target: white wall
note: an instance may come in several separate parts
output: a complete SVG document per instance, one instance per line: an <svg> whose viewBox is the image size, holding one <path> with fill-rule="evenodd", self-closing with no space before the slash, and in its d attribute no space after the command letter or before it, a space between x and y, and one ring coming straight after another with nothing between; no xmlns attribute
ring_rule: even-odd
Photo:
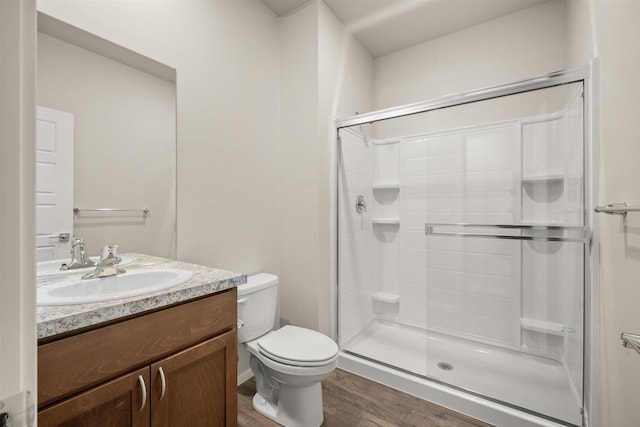
<svg viewBox="0 0 640 427"><path fill-rule="evenodd" d="M34 1L0 1L0 95L0 237L0 347L0 401L19 392L29 390L33 393L31 399L37 394L36 370L35 297L35 104L36 25ZM5 411L23 411L24 407L6 406Z"/></svg>
<svg viewBox="0 0 640 427"><path fill-rule="evenodd" d="M278 191L279 89L280 73L277 17L260 2L252 0L230 1L149 2L143 1L59 1L43 0L38 4L41 11L175 68L177 72L177 224L177 256L183 260L248 273L263 271L279 272L278 239Z"/></svg>
<svg viewBox="0 0 640 427"><path fill-rule="evenodd" d="M320 152L317 117L319 92L318 47L318 20L317 3L311 2L294 13L280 18L281 115L280 120L281 137L279 151L280 180L279 185L279 227L278 239L281 262L279 291L280 295L280 316L282 322L317 329L318 325L318 298L320 282L319 245L320 238L318 225L320 220L319 190L320 186L319 163Z"/></svg>
<svg viewBox="0 0 640 427"><path fill-rule="evenodd" d="M110 243L118 244L120 252L137 252L175 259L176 185L176 88L175 84L42 33L38 33L38 104L72 113L74 117L74 206L87 209L105 207L126 209L149 208L151 213L145 218L140 212L123 214L98 215L84 212L74 216L74 236L86 239L88 254L98 255L103 246Z"/></svg>
<svg viewBox="0 0 640 427"><path fill-rule="evenodd" d="M567 8L568 56L570 65L578 65L589 61L593 55L600 59L600 133L600 191L598 204L625 202L636 205L640 200L640 189L636 183L640 178L637 160L640 156L637 133L637 119L640 114L640 88L636 73L640 66L640 52L636 46L640 36L640 1L602 1L570 1ZM620 332L640 333L640 311L638 311L640 262L640 216L630 213L625 221L619 216L599 215L601 251L600 278L600 346L599 375L600 379L599 426L623 427L637 424L640 414L637 398L640 394L640 384L637 380L640 358L634 351L621 347Z"/></svg>
<svg viewBox="0 0 640 427"><path fill-rule="evenodd" d="M437 98L447 94L456 93L504 83L554 71L564 68L565 59L564 38L564 2L551 1L546 3L399 51L375 59L375 109L390 107Z"/></svg>
<svg viewBox="0 0 640 427"><path fill-rule="evenodd" d="M332 123L334 118L372 109L372 58L321 1L312 1L280 19L281 61L281 127L280 168L281 172L280 193L280 249L281 257L280 314L283 322L309 327L328 333L332 332L332 288L334 273L332 268L335 251L333 240L335 233L335 159L336 147Z"/></svg>

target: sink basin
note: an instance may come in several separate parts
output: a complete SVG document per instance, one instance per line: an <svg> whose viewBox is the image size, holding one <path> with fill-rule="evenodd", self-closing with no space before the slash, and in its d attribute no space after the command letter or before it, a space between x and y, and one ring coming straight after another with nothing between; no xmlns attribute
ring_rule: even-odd
<svg viewBox="0 0 640 427"><path fill-rule="evenodd" d="M175 269L145 270L129 272L119 275L96 279L82 280L78 278L64 280L54 284L42 286L37 289L37 305L70 305L92 303L130 297L154 292L172 287L186 282L194 275L191 271Z"/></svg>
<svg viewBox="0 0 640 427"><path fill-rule="evenodd" d="M60 259L56 260L42 261L37 263L37 277L58 276L65 276L78 274L82 274L96 268L94 267L96 266L69 270L60 270L61 264L70 262L70 259ZM131 257L124 255L120 255L122 260L119 265L121 267L125 266L133 261ZM99 260L100 256L93 256L89 258L97 264Z"/></svg>

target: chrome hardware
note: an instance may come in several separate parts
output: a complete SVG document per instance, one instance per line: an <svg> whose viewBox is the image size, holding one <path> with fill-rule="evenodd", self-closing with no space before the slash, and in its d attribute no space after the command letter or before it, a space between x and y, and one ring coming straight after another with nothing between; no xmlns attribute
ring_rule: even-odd
<svg viewBox="0 0 640 427"><path fill-rule="evenodd" d="M590 239L590 232L587 227L575 226L531 225L493 224L445 223L427 223L425 226L425 234L432 235L483 238L492 238L514 240L541 241L564 242L588 243ZM463 231L433 231L437 227L450 228L463 228L480 229L487 228L502 229L516 231L520 231L520 234L498 233L469 232ZM565 236L564 233L575 233L574 237ZM532 233L523 236L522 231Z"/></svg>
<svg viewBox="0 0 640 427"><path fill-rule="evenodd" d="M633 334L629 333L625 333L621 333L622 346L626 348L631 348L640 354L640 335Z"/></svg>
<svg viewBox="0 0 640 427"><path fill-rule="evenodd" d="M162 400L165 394L166 390L166 381L164 373L162 367L159 367L159 372L161 380L161 394L159 398L159 400Z"/></svg>
<svg viewBox="0 0 640 427"><path fill-rule="evenodd" d="M606 204L608 205L599 206L595 208L595 212L600 213L605 213L611 215L619 215L626 216L628 212L635 212L640 211L640 206L630 206L626 203Z"/></svg>
<svg viewBox="0 0 640 427"><path fill-rule="evenodd" d="M90 259L86 254L85 250L86 244L83 239L79 238L74 238L72 242L71 249L71 261L67 264L63 264L59 270L68 270L89 267L94 266L95 262Z"/></svg>
<svg viewBox="0 0 640 427"><path fill-rule="evenodd" d="M105 208L83 209L75 207L73 210L74 214L78 214L83 211L88 212L142 212L143 216L149 215L150 210L149 208L135 209L125 209Z"/></svg>
<svg viewBox="0 0 640 427"><path fill-rule="evenodd" d="M496 86L482 88L466 92L449 94L436 99L412 104L365 113L335 120L336 127L339 129L362 124L370 124L378 121L411 115L464 104L495 98L501 96L506 96L537 89L591 79L591 69L588 65L577 68L557 71L527 79Z"/></svg>
<svg viewBox="0 0 640 427"><path fill-rule="evenodd" d="M86 274L82 276L82 280L113 276L126 273L125 269L118 268L117 265L121 262L121 258L117 256L117 245L108 245L103 248L100 260L94 271Z"/></svg>
<svg viewBox="0 0 640 427"><path fill-rule="evenodd" d="M49 239L57 242L61 242L64 243L69 241L70 239L70 234L68 233L58 233L60 234L56 234L48 236Z"/></svg>
<svg viewBox="0 0 640 427"><path fill-rule="evenodd" d="M67 242L70 240L70 233L59 233L59 234L48 237L62 243Z"/></svg>
<svg viewBox="0 0 640 427"><path fill-rule="evenodd" d="M139 375L138 380L139 384L141 388L142 396L142 400L141 404L138 411L142 411L146 404L147 395L146 386L146 385L142 376L143 375Z"/></svg>
<svg viewBox="0 0 640 427"><path fill-rule="evenodd" d="M367 211L367 206L366 201L363 195L359 194L356 198L355 203L357 213L362 213Z"/></svg>
<svg viewBox="0 0 640 427"><path fill-rule="evenodd" d="M243 320L239 319L237 319L237 329L239 329L243 327L244 327L245 323Z"/></svg>

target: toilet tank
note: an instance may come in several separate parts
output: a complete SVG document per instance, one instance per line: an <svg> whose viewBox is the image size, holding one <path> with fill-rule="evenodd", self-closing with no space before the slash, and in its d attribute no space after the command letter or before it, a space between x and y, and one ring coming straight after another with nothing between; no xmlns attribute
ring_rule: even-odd
<svg viewBox="0 0 640 427"><path fill-rule="evenodd" d="M238 319L245 324L238 329L238 342L243 343L253 340L265 334L273 329L276 312L278 281L278 276L267 273L261 273L247 277L247 283L237 287Z"/></svg>

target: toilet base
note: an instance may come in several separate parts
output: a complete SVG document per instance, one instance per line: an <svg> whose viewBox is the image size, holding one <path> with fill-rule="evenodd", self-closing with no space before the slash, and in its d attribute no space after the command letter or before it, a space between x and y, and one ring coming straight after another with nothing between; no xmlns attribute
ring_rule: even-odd
<svg viewBox="0 0 640 427"><path fill-rule="evenodd" d="M277 419L277 407L265 399L257 393L253 396L253 406L256 411L262 415L280 424Z"/></svg>
<svg viewBox="0 0 640 427"><path fill-rule="evenodd" d="M311 427L320 426L324 419L322 407L322 392L320 382L301 389L297 387L290 389L286 387L282 391L277 405L266 399L258 393L255 394L253 400L253 407L257 412L281 425L288 427Z"/></svg>

